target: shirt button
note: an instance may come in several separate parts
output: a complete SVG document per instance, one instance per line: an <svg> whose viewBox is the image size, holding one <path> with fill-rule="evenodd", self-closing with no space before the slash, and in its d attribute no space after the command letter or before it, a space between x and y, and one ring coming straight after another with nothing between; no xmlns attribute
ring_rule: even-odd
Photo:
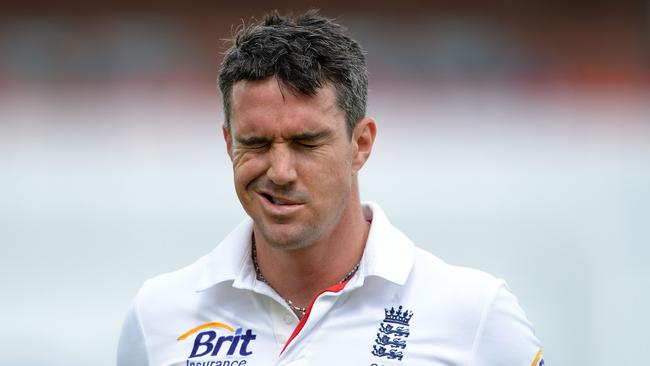
<svg viewBox="0 0 650 366"><path fill-rule="evenodd" d="M283 318L285 322L285 323L289 325L289 324L293 323L294 319L294 317L288 312L284 314Z"/></svg>

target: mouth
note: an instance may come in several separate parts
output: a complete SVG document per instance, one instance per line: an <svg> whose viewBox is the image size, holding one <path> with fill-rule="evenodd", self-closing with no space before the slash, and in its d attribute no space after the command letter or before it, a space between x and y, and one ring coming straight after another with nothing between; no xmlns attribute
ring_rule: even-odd
<svg viewBox="0 0 650 366"><path fill-rule="evenodd" d="M291 206L300 205L301 203L284 198L274 196L270 194L266 193L260 193L260 194L265 200L274 205L279 206Z"/></svg>

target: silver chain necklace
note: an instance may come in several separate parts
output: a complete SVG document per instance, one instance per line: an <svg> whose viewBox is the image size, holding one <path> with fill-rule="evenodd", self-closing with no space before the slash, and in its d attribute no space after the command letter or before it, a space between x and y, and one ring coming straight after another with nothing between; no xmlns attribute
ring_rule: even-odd
<svg viewBox="0 0 650 366"><path fill-rule="evenodd" d="M255 242L253 237L252 250L252 259L256 275L256 279L264 283L273 288L263 275L259 267L257 260L257 254ZM301 307L294 305L292 301L280 295L290 308L301 318L305 315L307 311L307 307ZM356 272L360 265L359 261L346 276L338 283L341 284L349 280Z"/></svg>

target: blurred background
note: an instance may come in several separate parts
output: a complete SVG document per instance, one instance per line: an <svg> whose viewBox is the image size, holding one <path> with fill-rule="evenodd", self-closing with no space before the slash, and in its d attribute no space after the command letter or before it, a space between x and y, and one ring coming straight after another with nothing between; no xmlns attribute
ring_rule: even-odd
<svg viewBox="0 0 650 366"><path fill-rule="evenodd" d="M637 365L647 358L650 293L650 1L623 0L507 1L454 0L381 2L368 0L309 3L294 0L273 2L274 9L299 12L313 6L344 24L368 52L370 76L369 113L379 121L379 133L372 159L361 173L362 198L380 203L394 223L419 244L452 264L476 267L506 279L535 326L549 365ZM235 28L273 8L264 2L243 0L238 2L118 1L103 4L70 0L25 0L0 6L0 328L0 363L4 365L112 365L123 314L144 279L188 264L213 248L244 216L232 188L232 175L221 134L222 113L216 78L221 56Z"/></svg>

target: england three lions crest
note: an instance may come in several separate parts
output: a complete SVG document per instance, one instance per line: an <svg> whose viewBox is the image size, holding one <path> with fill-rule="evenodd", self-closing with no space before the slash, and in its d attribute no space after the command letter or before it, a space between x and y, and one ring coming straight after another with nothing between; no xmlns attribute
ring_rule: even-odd
<svg viewBox="0 0 650 366"><path fill-rule="evenodd" d="M407 339L410 334L409 323L413 315L413 312L405 309L400 305L396 310L393 306L389 309L385 307L385 317L383 321L380 325L372 349L372 355L379 357L385 357L389 359L395 359L401 361L404 356L404 350L407 345Z"/></svg>

